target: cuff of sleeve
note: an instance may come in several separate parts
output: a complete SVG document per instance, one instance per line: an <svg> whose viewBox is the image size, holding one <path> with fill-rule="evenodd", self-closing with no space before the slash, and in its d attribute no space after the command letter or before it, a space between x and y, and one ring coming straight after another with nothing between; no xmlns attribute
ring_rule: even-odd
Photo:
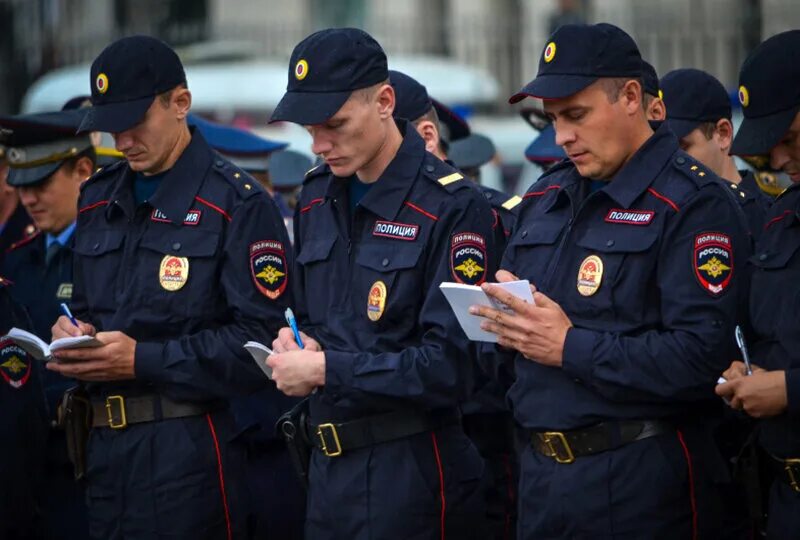
<svg viewBox="0 0 800 540"><path fill-rule="evenodd" d="M325 373L326 378L324 392L336 401L353 386L353 354L349 353L330 351L325 351L325 362L326 360Z"/></svg>
<svg viewBox="0 0 800 540"><path fill-rule="evenodd" d="M569 375L578 379L583 382L587 383L591 381L593 369L593 353L596 337L594 331L572 327L569 329L565 340L562 359L562 369Z"/></svg>
<svg viewBox="0 0 800 540"><path fill-rule="evenodd" d="M161 371L164 364L162 360L164 345L157 343L137 342L135 349L134 364L134 371L137 380L149 382L158 382L161 378Z"/></svg>
<svg viewBox="0 0 800 540"><path fill-rule="evenodd" d="M800 369L790 369L785 371L787 399L787 411L791 414L800 414Z"/></svg>

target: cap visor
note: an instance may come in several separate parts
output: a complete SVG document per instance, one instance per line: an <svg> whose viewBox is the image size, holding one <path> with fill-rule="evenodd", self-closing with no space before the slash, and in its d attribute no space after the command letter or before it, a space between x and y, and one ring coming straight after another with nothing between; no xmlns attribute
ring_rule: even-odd
<svg viewBox="0 0 800 540"><path fill-rule="evenodd" d="M701 122L696 120L674 119L667 118L665 121L668 126L679 140L687 135L701 124Z"/></svg>
<svg viewBox="0 0 800 540"><path fill-rule="evenodd" d="M280 121L287 121L302 125L311 125L324 123L337 113L351 95L352 91L326 93L320 92L287 92L278 104L272 114L269 123Z"/></svg>
<svg viewBox="0 0 800 540"><path fill-rule="evenodd" d="M95 131L111 133L117 133L125 131L133 127L141 121L156 97L150 96L145 98L122 102L99 105L91 107L87 112L77 131L79 133L90 131Z"/></svg>
<svg viewBox="0 0 800 540"><path fill-rule="evenodd" d="M731 146L730 155L753 155L766 154L778 143L788 130L800 109L800 103L789 109L770 115L756 118L744 118Z"/></svg>
<svg viewBox="0 0 800 540"><path fill-rule="evenodd" d="M436 111L439 120L447 126L449 134L449 143L463 139L471 135L470 128L466 121L450 108L435 99L431 98L432 105Z"/></svg>
<svg viewBox="0 0 800 540"><path fill-rule="evenodd" d="M8 172L7 183L11 186L16 187L31 186L42 182L51 176L62 165L63 160L52 163L48 163L37 167L21 168L10 167Z"/></svg>
<svg viewBox="0 0 800 540"><path fill-rule="evenodd" d="M568 75L544 75L536 78L525 86L520 91L509 98L509 103L514 104L528 97L533 97L541 99L558 99L571 96L587 87L599 78L592 76Z"/></svg>
<svg viewBox="0 0 800 540"><path fill-rule="evenodd" d="M493 158L496 153L496 149L491 140L484 136L477 134L473 134L466 138L452 142L449 149L448 158L460 169L470 169L479 167L489 162Z"/></svg>

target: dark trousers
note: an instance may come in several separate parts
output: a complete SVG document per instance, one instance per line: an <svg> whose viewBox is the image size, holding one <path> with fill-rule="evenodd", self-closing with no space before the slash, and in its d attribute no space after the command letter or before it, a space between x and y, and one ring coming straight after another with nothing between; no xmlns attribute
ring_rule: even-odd
<svg viewBox="0 0 800 540"><path fill-rule="evenodd" d="M227 412L131 425L124 429L96 428L92 430L89 443L87 469L87 500L91 538L99 540L174 539L213 540L239 539L245 537L245 506L247 494L243 468L245 461L243 450L227 443L231 439L233 422Z"/></svg>
<svg viewBox="0 0 800 540"><path fill-rule="evenodd" d="M305 533L308 540L360 540L371 539L438 540L442 539L483 540L487 538L484 525L485 513L482 487L483 459L458 425L352 451L344 451L341 456L330 458L315 449L311 462Z"/></svg>
<svg viewBox="0 0 800 540"><path fill-rule="evenodd" d="M771 540L795 540L800 537L800 493L796 492L784 481L776 479L771 486L769 497L769 511L767 521L767 538Z"/></svg>

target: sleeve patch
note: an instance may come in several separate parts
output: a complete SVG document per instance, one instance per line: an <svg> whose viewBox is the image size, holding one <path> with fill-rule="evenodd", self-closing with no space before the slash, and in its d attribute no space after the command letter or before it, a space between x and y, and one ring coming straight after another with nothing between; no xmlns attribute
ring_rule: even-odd
<svg viewBox="0 0 800 540"><path fill-rule="evenodd" d="M486 245L484 238L480 234L469 232L454 233L451 238L451 253L450 260L451 274L456 282L471 285L480 285L485 281L487 264Z"/></svg>
<svg viewBox="0 0 800 540"><path fill-rule="evenodd" d="M251 276L258 291L268 298L274 300L280 297L286 289L288 282L287 275L288 271L283 243L277 241L263 240L251 244L249 249Z"/></svg>
<svg viewBox="0 0 800 540"><path fill-rule="evenodd" d="M719 296L728 288L733 276L734 265L731 241L730 237L724 233L708 232L696 235L694 241L693 265L695 274L701 287L713 296Z"/></svg>

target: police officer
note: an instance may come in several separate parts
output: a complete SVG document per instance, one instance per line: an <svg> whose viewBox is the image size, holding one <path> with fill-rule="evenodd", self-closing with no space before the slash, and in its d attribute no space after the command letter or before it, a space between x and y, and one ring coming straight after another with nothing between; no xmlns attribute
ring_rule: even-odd
<svg viewBox="0 0 800 540"><path fill-rule="evenodd" d="M739 171L733 158L729 154L733 136L732 113L728 94L723 85L713 76L701 70L693 69L678 69L668 73L660 80L667 109L667 123L678 138L681 148L716 174L730 188L745 214L750 232L753 236L757 236L763 227L765 214L771 199L758 187L754 174L748 170Z"/></svg>
<svg viewBox="0 0 800 540"><path fill-rule="evenodd" d="M37 496L41 494L46 427L39 370L34 367L35 360L10 339L0 337L0 433L0 476L2 483L0 490L0 538L7 540L27 540L33 538L48 538L42 526ZM15 286L8 280L0 276L0 335L4 336L13 327L31 330L32 326L27 311L13 300L8 290ZM68 507L72 501L61 501Z"/></svg>
<svg viewBox="0 0 800 540"><path fill-rule="evenodd" d="M308 434L315 447L311 456L306 525L306 538L486 538L480 526L483 516L481 484L483 460L461 429L457 407L471 388L472 357L466 339L437 285L446 280L478 285L490 271L492 213L485 201L459 173L425 150L425 142L410 124L392 117L395 101L383 50L373 38L359 29L325 29L306 38L295 47L290 60L288 88L270 120L287 120L306 126L313 139L312 150L326 162L307 174L295 220L297 257L296 298L303 350L299 350L291 329L283 328L273 344L276 354L267 359L279 389L290 395L310 395Z"/></svg>
<svg viewBox="0 0 800 540"><path fill-rule="evenodd" d="M88 448L86 480L90 530L92 538L240 538L244 533L244 487L241 451L227 443L236 429L226 404L231 395L261 389L267 381L241 345L250 339L264 340L274 333L288 301L290 250L277 208L260 186L212 151L200 133L187 127L186 117L192 103L183 68L175 52L163 42L147 36L133 36L116 41L103 50L91 65L92 104L79 130L109 132L126 159L97 173L82 186L76 232L72 308L77 324L62 315L53 326L53 338L92 333L104 346L64 351L47 368L86 382L94 412Z"/></svg>
<svg viewBox="0 0 800 540"><path fill-rule="evenodd" d="M530 96L544 98L545 112L552 118L558 142L570 158L552 169L527 191L497 279L528 279L533 284L535 305L525 303L491 285L484 285L486 292L510 306L514 314L474 306L471 311L486 318L482 326L498 335L498 344L516 352L516 380L508 395L517 421L530 431L530 444L522 452L518 538L695 538L706 521L708 475L723 466L703 425L703 407L710 397L719 369L730 357L743 247L748 246L745 231L736 218L738 210L710 171L679 150L677 140L664 125L654 133L647 121L641 87L641 60L635 43L625 32L610 24L562 26L545 45L536 78L509 100L513 103Z"/></svg>
<svg viewBox="0 0 800 540"><path fill-rule="evenodd" d="M298 400L284 395L271 384L257 392L233 398L230 405L237 427L236 435L232 439L233 444L243 445L247 460L247 471L246 480L250 494L250 508L248 522L249 537L261 539L274 538L288 539L301 538L304 519L305 494L290 461L286 446L275 430L275 425L281 415L295 405ZM188 124L196 126L212 148L224 155L265 188L278 204L281 198L273 194L266 165L268 155L285 148L288 144L262 138L255 134L236 127L213 123L195 115L190 115ZM285 205L278 205L283 216Z"/></svg>
<svg viewBox="0 0 800 540"><path fill-rule="evenodd" d="M10 289L11 296L31 314L33 332L45 341L49 341L51 324L61 312L58 304L70 301L73 286L72 273L74 234L80 184L93 173L95 165L94 147L88 135L75 135L86 111L71 110L60 112L41 113L0 118L0 126L12 134L7 138L10 169L7 182L17 190L22 205L33 219L38 231L11 246L2 265L2 273L16 285ZM75 480L72 466L68 459L64 432L56 426L57 407L65 391L75 385L75 381L45 370L42 377L47 414L52 426L48 434L46 458L44 462L46 482L41 492L42 518L40 524L48 538L66 537L85 538L88 532L84 494Z"/></svg>
<svg viewBox="0 0 800 540"><path fill-rule="evenodd" d="M494 370L488 374L477 373L475 391L468 401L462 405L464 431L475 444L486 463L486 499L487 521L492 538L512 538L516 520L516 457L514 447L513 421L503 398L513 377L509 374ZM426 148L438 158L459 168L464 175L468 174L456 163L447 159L454 148L462 153L460 161L475 170L495 155L494 145L487 139L476 139L465 122L447 107L429 96L425 87L415 79L401 72L390 70L389 75L396 99L395 117L406 118L426 142ZM499 259L516 216L515 208L521 201L521 197L510 197L500 192L478 184L473 184L491 205L495 218L493 226L496 249L495 256ZM440 130L443 124L451 140L446 140ZM458 149L458 144L467 144L467 148Z"/></svg>
<svg viewBox="0 0 800 540"><path fill-rule="evenodd" d="M741 362L735 362L722 375L729 381L718 386L715 392L729 400L731 407L759 419L759 442L768 454L776 475L770 491L767 530L768 538L795 538L800 527L800 429L797 416L800 412L800 305L796 284L800 266L800 132L800 31L794 30L771 37L758 46L742 65L739 78L739 99L743 107L744 119L734 139L731 152L740 155L757 155L769 153L772 168L786 172L795 183L778 197L767 213L765 225L757 241L751 262L754 266L750 300L750 317L756 334L750 345L753 367L750 376Z"/></svg>
<svg viewBox="0 0 800 540"><path fill-rule="evenodd" d="M5 147L0 145L0 261L2 261L8 248L13 244L36 232L35 227L31 222L31 218L20 203L17 191L7 184L8 164Z"/></svg>
<svg viewBox="0 0 800 540"><path fill-rule="evenodd" d="M663 121L667 115L659 80L656 70L651 64L646 61L642 60L642 86L644 94L644 100L647 119L653 121Z"/></svg>

